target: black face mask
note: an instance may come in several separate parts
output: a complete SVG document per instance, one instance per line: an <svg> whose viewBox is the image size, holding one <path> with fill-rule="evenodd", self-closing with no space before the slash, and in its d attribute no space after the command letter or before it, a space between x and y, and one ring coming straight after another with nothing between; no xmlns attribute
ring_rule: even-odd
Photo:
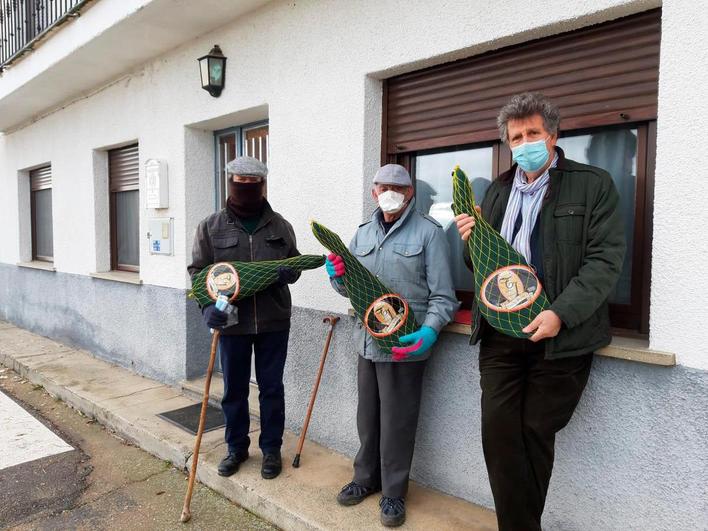
<svg viewBox="0 0 708 531"><path fill-rule="evenodd" d="M264 201L263 195L265 182L264 181L252 183L237 182L229 181L229 196L227 202L227 207L234 216L241 218L247 218L254 217L260 214L262 210Z"/></svg>

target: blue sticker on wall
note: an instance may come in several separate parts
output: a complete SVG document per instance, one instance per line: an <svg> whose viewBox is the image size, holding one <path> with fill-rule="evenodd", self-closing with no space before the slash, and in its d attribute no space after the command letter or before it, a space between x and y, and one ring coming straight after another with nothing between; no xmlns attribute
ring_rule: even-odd
<svg viewBox="0 0 708 531"><path fill-rule="evenodd" d="M153 240L153 251L155 252L159 252L160 250L160 245L161 241L159 240Z"/></svg>

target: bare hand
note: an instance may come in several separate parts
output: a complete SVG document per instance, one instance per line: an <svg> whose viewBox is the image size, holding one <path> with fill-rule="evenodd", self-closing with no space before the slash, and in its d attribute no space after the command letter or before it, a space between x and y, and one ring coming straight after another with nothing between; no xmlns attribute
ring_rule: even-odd
<svg viewBox="0 0 708 531"><path fill-rule="evenodd" d="M561 320L556 313L551 310L546 310L539 313L535 319L521 331L525 333L534 333L529 339L533 342L537 342L543 339L555 337L559 332L562 324Z"/></svg>
<svg viewBox="0 0 708 531"><path fill-rule="evenodd" d="M458 231L463 241L467 241L471 234L471 232L475 225L475 218L469 215L465 214L460 214L455 217L455 219ZM478 214L481 214L481 209L479 206L475 206L475 210L476 210Z"/></svg>

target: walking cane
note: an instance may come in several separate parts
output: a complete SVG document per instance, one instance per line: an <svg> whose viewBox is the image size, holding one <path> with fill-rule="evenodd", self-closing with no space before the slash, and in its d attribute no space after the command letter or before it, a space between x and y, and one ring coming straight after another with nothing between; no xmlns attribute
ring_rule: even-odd
<svg viewBox="0 0 708 531"><path fill-rule="evenodd" d="M312 392L303 426L298 443L297 452L292 465L294 468L298 468L300 463L300 458L305 438L319 386L325 363L334 327L340 318L336 316L328 316L324 318L323 322L329 322L330 326L323 351L321 356L320 363Z"/></svg>
<svg viewBox="0 0 708 531"><path fill-rule="evenodd" d="M215 362L217 346L219 341L220 334L220 330L214 330L213 332L210 357L206 377L205 386L199 422L193 454L193 459L189 479L188 486L180 519L181 522L185 523L189 521L191 517L190 506L196 475L200 446L205 424L206 415L209 398L209 394L212 375Z"/></svg>

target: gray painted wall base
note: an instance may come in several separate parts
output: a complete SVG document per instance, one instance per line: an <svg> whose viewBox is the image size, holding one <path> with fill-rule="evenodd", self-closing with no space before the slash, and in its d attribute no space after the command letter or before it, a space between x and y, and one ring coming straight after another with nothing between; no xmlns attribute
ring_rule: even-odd
<svg viewBox="0 0 708 531"><path fill-rule="evenodd" d="M667 368L606 358L596 357L588 386L570 424L557 438L555 467L544 517L544 529L581 530L647 530L708 529L708 373L679 366ZM476 503L493 507L481 446L478 349L468 344L468 337L457 334L443 334L428 365L412 475L417 481ZM359 447L355 421L357 396L356 381L356 354L350 342L354 318L341 316L331 346L307 437L353 457ZM294 316L285 378L287 427L300 432L326 333L323 312L297 308Z"/></svg>
<svg viewBox="0 0 708 531"><path fill-rule="evenodd" d="M559 434L556 446L556 461L544 518L544 529L581 530L641 529L645 530L708 529L708 372L681 367L667 368L597 357L584 395L570 425ZM35 270L0 264L0 317L32 331L86 349L103 358L169 384L203 374L208 359L210 338L196 303L187 299L184 290L126 284L76 275ZM492 503L480 442L480 398L477 348L469 346L467 336L443 333L428 366L412 476L420 482L462 498L491 507ZM359 447L356 429L356 354L350 342L355 319L347 316L339 317L307 437L352 457ZM287 424L290 429L300 431L327 331L323 312L295 307L285 379Z"/></svg>
<svg viewBox="0 0 708 531"><path fill-rule="evenodd" d="M176 383L193 374L203 373L210 352L198 348L209 331L187 329L185 323L195 321L194 314L201 320L196 303L187 300L184 290L145 285L138 285L58 272L53 272L0 264L0 318L37 333L76 347L86 349L101 358L132 369L138 373L165 382ZM184 354L189 351L195 353L189 357Z"/></svg>

